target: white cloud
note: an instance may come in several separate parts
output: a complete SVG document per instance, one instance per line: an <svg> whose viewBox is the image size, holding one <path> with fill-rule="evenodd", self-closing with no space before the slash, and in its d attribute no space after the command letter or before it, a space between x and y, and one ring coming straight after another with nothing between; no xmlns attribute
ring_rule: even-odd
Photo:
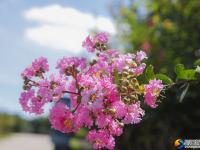
<svg viewBox="0 0 200 150"><path fill-rule="evenodd" d="M28 10L23 13L23 16L28 20L37 22L39 25L35 27L30 27L25 30L25 36L29 39L42 46L50 48L56 50L65 50L74 53L78 53L82 50L81 45L82 42L92 29L98 29L96 30L107 32L111 34L115 34L116 32L115 28L111 20L111 19L105 17L99 16L95 16L89 13L82 12L73 8L65 7L58 5L52 5L44 7L35 7Z"/></svg>

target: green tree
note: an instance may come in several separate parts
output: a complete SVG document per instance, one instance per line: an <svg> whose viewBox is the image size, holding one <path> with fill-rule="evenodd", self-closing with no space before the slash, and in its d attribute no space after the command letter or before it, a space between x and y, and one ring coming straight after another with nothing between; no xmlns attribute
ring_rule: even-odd
<svg viewBox="0 0 200 150"><path fill-rule="evenodd" d="M174 67L177 63L181 63L185 65L186 68L194 68L194 61L200 57L200 11L200 0L159 0L161 1L153 0L144 0L144 1L137 3L130 1L128 5L121 4L117 6L119 11L114 11L114 15L117 20L118 24L120 39L124 43L126 51L133 52L136 50L141 49L145 50L149 56L149 61L155 68L155 72L167 73L170 77L175 78ZM167 92L166 98L162 100L162 103L158 110L153 110L142 123L133 127L126 127L125 133L118 141L118 145L119 149L152 150L162 149L163 150L173 149L174 147L173 143L175 139L182 138L200 138L200 124L199 117L200 113L199 109L200 105L199 101L200 97L199 90L200 92L200 87L198 82L194 82L190 87L186 97L181 104L177 99L181 92L186 89L187 84L181 84L176 86Z"/></svg>

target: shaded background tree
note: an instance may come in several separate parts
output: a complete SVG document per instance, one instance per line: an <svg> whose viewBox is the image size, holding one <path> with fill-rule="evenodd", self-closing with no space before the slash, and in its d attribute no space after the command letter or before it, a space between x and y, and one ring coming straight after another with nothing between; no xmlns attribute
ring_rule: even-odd
<svg viewBox="0 0 200 150"><path fill-rule="evenodd" d="M113 14L117 21L119 32L119 36L124 45L127 52L134 52L135 50L142 49L148 53L149 58L148 62L154 65L156 72L167 73L170 77L175 78L174 69L175 64L182 63L187 67L193 67L194 62L200 55L200 9L200 0L194 0L190 1L186 0L145 0L141 2L132 1L128 1L128 3L119 3L113 7ZM182 103L179 103L177 96L181 90L180 85L173 88L166 93L166 98L162 100L162 103L157 110L149 110L151 113L147 115L145 119L138 125L132 126L128 126L125 128L125 132L118 140L118 149L135 150L154 150L161 149L163 150L174 149L174 141L179 138L194 139L200 138L200 119L199 121L200 113L200 94L198 93L200 90L199 83L194 82L190 87L188 92Z"/></svg>

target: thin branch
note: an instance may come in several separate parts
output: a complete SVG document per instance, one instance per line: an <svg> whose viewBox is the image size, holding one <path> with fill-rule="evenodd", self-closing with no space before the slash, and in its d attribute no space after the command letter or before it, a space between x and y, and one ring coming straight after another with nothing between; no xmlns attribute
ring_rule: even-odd
<svg viewBox="0 0 200 150"><path fill-rule="evenodd" d="M74 113L76 111L80 104L80 101L74 109L73 111L72 109L72 113Z"/></svg>
<svg viewBox="0 0 200 150"><path fill-rule="evenodd" d="M73 92L65 90L64 92L63 90L63 93L67 93L71 94L80 95L80 93Z"/></svg>
<svg viewBox="0 0 200 150"><path fill-rule="evenodd" d="M183 85L187 83L192 83L194 81L190 80L180 80L182 81L178 81L174 83L167 85L164 87L170 88L174 86L181 85Z"/></svg>
<svg viewBox="0 0 200 150"><path fill-rule="evenodd" d="M30 79L28 80L30 81L36 86L37 86L40 84L38 83L37 82Z"/></svg>

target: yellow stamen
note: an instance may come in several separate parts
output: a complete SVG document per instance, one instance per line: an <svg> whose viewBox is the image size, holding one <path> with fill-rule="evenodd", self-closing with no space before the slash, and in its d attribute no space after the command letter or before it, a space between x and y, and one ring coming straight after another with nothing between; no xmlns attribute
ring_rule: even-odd
<svg viewBox="0 0 200 150"><path fill-rule="evenodd" d="M73 128L72 127L72 120L71 119L67 119L64 121L64 125L69 129Z"/></svg>

